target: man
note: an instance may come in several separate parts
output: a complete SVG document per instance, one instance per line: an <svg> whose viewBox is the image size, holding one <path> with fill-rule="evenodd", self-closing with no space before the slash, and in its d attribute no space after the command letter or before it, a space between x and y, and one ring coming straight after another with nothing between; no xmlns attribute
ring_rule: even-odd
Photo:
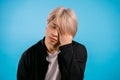
<svg viewBox="0 0 120 80"><path fill-rule="evenodd" d="M21 58L18 66L17 79L18 80L83 80L84 76L85 67L87 58L87 52L85 47L81 44L72 40L75 35L77 30L77 21L76 16L73 10L64 8L65 7L59 7L55 9L48 15L48 22L47 24L45 37L37 43L24 52Z"/></svg>

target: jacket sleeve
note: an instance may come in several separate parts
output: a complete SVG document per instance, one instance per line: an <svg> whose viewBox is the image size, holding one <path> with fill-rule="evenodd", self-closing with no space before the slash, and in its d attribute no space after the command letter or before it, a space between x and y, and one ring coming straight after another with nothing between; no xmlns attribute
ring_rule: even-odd
<svg viewBox="0 0 120 80"><path fill-rule="evenodd" d="M19 62L17 72L17 80L28 80L27 75L28 77L28 61L26 55L28 53L23 53L23 54Z"/></svg>
<svg viewBox="0 0 120 80"><path fill-rule="evenodd" d="M64 62L68 72L68 76L69 78L67 79L72 80L83 80L84 76L84 74L87 58L87 52L85 46L82 46L84 45L77 43L72 44L74 43L70 44L60 47L61 53L63 56Z"/></svg>

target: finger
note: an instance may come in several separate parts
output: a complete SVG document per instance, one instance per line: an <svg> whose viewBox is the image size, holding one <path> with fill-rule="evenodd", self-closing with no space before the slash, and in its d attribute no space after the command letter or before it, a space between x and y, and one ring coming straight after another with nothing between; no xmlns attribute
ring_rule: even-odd
<svg viewBox="0 0 120 80"><path fill-rule="evenodd" d="M62 32L59 26L57 28L58 35L61 36Z"/></svg>
<svg viewBox="0 0 120 80"><path fill-rule="evenodd" d="M59 27L60 36L61 35L65 34L64 33L63 29L61 28L63 27Z"/></svg>

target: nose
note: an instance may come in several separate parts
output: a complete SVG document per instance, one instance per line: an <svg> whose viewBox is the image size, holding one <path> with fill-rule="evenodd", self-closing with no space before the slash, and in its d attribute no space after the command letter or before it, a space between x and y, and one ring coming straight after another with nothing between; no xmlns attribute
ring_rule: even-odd
<svg viewBox="0 0 120 80"><path fill-rule="evenodd" d="M58 37L58 33L57 30L55 30L51 32L52 36L54 37Z"/></svg>
<svg viewBox="0 0 120 80"><path fill-rule="evenodd" d="M54 37L58 37L58 34L56 33L52 33L53 38Z"/></svg>

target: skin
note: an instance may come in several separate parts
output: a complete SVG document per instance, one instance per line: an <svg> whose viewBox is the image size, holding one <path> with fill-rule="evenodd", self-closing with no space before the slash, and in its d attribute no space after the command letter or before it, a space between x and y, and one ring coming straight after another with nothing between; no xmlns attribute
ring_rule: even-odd
<svg viewBox="0 0 120 80"><path fill-rule="evenodd" d="M47 24L46 30L46 34L45 37L46 35L45 40L45 44L47 48L49 53L53 54L57 51L58 51L60 46L66 45L72 43L72 39L73 39L72 35L71 35L67 33L63 33L63 32L60 26L59 26L54 22L56 21L51 21L51 22Z"/></svg>

